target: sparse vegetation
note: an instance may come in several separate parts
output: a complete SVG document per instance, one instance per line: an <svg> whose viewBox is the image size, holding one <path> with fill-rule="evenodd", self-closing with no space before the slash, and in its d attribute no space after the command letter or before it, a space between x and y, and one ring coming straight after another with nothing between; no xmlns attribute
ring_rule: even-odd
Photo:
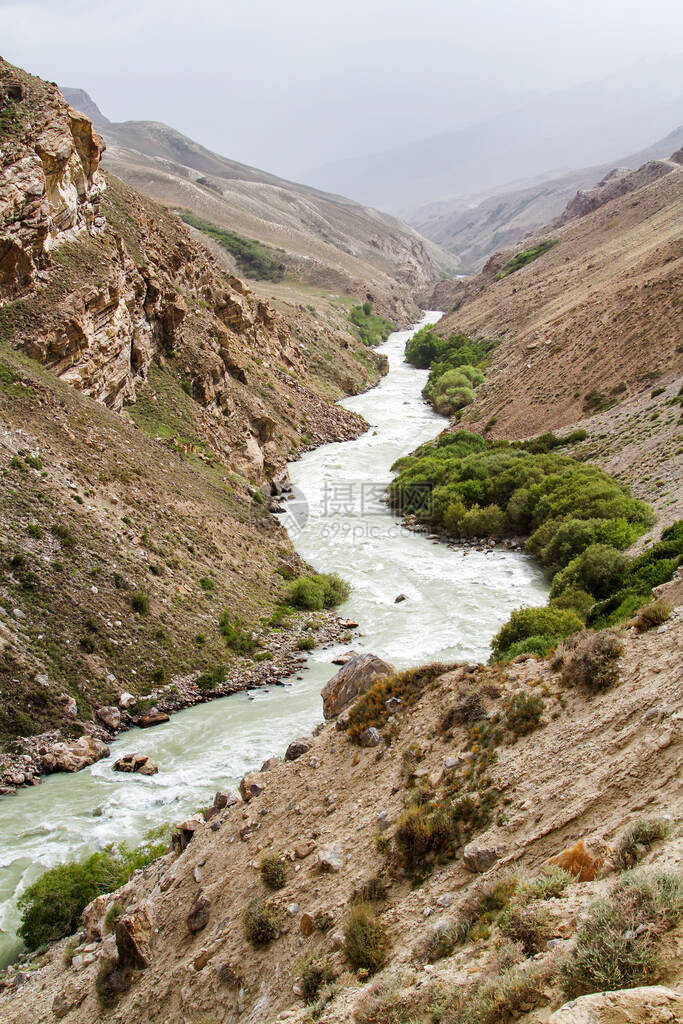
<svg viewBox="0 0 683 1024"><path fill-rule="evenodd" d="M625 870L634 867L642 857L646 855L653 843L663 840L669 837L671 833L671 827L668 821L661 818L648 818L639 820L622 834L614 849L613 858L616 867L620 870Z"/></svg>
<svg viewBox="0 0 683 1024"><path fill-rule="evenodd" d="M344 931L345 940L344 949L347 960L352 968L358 972L362 971L369 975L373 974L383 966L386 958L388 941L384 928L368 905L360 903L351 907Z"/></svg>
<svg viewBox="0 0 683 1024"><path fill-rule="evenodd" d="M497 275L497 279L503 278L519 270L523 267L534 261L558 244L558 241L553 239L546 239L535 246L531 247L516 254L506 263Z"/></svg>
<svg viewBox="0 0 683 1024"><path fill-rule="evenodd" d="M595 902L591 907L588 918L578 931L576 946L561 970L564 989L569 999L586 993L619 989L653 984L658 978L660 967L659 948L662 934L678 922L683 912L683 881L680 876L661 872L625 874L606 898Z"/></svg>
<svg viewBox="0 0 683 1024"><path fill-rule="evenodd" d="M659 626L666 622L671 617L673 610L672 604L666 600L660 599L652 602L639 609L636 618L636 625L639 631L645 631Z"/></svg>
<svg viewBox="0 0 683 1024"><path fill-rule="evenodd" d="M285 865L277 855L268 855L261 860L259 869L262 879L268 888L275 890L282 889L286 884L286 870Z"/></svg>
<svg viewBox="0 0 683 1024"><path fill-rule="evenodd" d="M439 1007L439 1021L443 1024L497 1024L517 1018L525 1011L538 1005L544 1001L543 991L552 968L547 965L530 963L509 968L499 975L446 996L443 1007Z"/></svg>
<svg viewBox="0 0 683 1024"><path fill-rule="evenodd" d="M502 935L521 946L526 957L530 957L541 951L550 934L550 918L547 910L538 902L528 902L523 898L512 900L502 912L498 921L498 927Z"/></svg>
<svg viewBox="0 0 683 1024"><path fill-rule="evenodd" d="M88 903L98 895L113 891L124 884L133 872L161 856L167 849L166 842L148 842L131 851L125 844L109 847L103 851L93 854L84 861L59 865L45 872L21 894L18 901L22 922L17 932L30 950L74 932L79 925L81 912Z"/></svg>
<svg viewBox="0 0 683 1024"><path fill-rule="evenodd" d="M396 698L401 701L402 707L408 707L416 701L429 683L447 670L447 666L441 663L436 663L431 665L423 666L377 680L352 706L346 718L345 728L352 740L358 741L362 733L369 727L382 728L389 716L390 712L386 705L391 698Z"/></svg>
<svg viewBox="0 0 683 1024"><path fill-rule="evenodd" d="M247 654L252 652L258 645L252 633L243 629L243 628L238 622L234 621L229 611L225 610L221 615L219 619L219 631L225 640L226 644L234 653L241 654Z"/></svg>
<svg viewBox="0 0 683 1024"><path fill-rule="evenodd" d="M561 674L562 681L565 685L582 686L589 690L596 692L607 689L616 684L619 678L618 661L623 651L623 641L612 631L595 632L591 630L585 630L569 640L564 646Z"/></svg>
<svg viewBox="0 0 683 1024"><path fill-rule="evenodd" d="M255 946L266 945L278 937L279 933L279 925L276 912L270 904L259 899L254 899L249 904L244 914L244 929L247 940Z"/></svg>
<svg viewBox="0 0 683 1024"><path fill-rule="evenodd" d="M301 971L301 986L305 1002L312 1003L318 998L320 991L324 986L332 983L336 977L333 966L328 959L312 959L304 962Z"/></svg>

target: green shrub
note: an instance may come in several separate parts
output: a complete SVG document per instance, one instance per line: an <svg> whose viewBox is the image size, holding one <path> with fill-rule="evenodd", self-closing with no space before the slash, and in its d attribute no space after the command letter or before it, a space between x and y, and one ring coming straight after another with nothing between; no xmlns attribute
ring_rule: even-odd
<svg viewBox="0 0 683 1024"><path fill-rule="evenodd" d="M336 574L318 574L310 576L301 577L291 582L287 594L287 600L293 607L311 611L321 611L325 608L336 607L347 599L350 593L350 586Z"/></svg>
<svg viewBox="0 0 683 1024"><path fill-rule="evenodd" d="M623 652L623 644L620 638L612 631L595 632L591 630L585 630L569 640L564 647L561 675L562 682L566 685L575 686L582 686L594 692L605 690L616 684L619 678L618 660Z"/></svg>
<svg viewBox="0 0 683 1024"><path fill-rule="evenodd" d="M623 870L634 867L637 863L649 850L654 842L668 838L671 833L671 828L668 822L660 818L650 818L648 819L640 819L623 833L615 847L613 857L615 865L619 870Z"/></svg>
<svg viewBox="0 0 683 1024"><path fill-rule="evenodd" d="M225 682L227 674L226 666L217 666L207 670L200 675L197 680L197 686L203 691L212 691Z"/></svg>
<svg viewBox="0 0 683 1024"><path fill-rule="evenodd" d="M433 963L451 955L458 942L458 936L457 931L451 922L443 921L437 923L431 931L428 936L425 947L426 958L428 962Z"/></svg>
<svg viewBox="0 0 683 1024"><path fill-rule="evenodd" d="M494 637L492 644L494 658L499 659L505 655L510 647L521 640L541 636L552 637L557 642L575 632L581 630L584 624L581 619L573 609L562 609L552 606L537 608L521 608L512 613L509 620Z"/></svg>
<svg viewBox="0 0 683 1024"><path fill-rule="evenodd" d="M147 595L140 591L132 595L131 600L131 608L137 613L141 615L146 615L149 611L149 599Z"/></svg>
<svg viewBox="0 0 683 1024"><path fill-rule="evenodd" d="M244 630L241 625L233 620L228 610L224 610L219 619L219 630L225 640L227 646L234 652L238 654L246 654L252 652L258 645L252 633Z"/></svg>
<svg viewBox="0 0 683 1024"><path fill-rule="evenodd" d="M364 904L356 904L351 909L346 924L344 934L345 938L344 949L347 961L354 970L373 974L383 966L386 958L388 943L385 931L370 907Z"/></svg>
<svg viewBox="0 0 683 1024"><path fill-rule="evenodd" d="M519 878L515 872L507 870L498 872L494 877L477 882L472 886L459 906L456 922L454 927L457 941L462 942L469 938L488 937L491 925L496 921L519 887Z"/></svg>
<svg viewBox="0 0 683 1024"><path fill-rule="evenodd" d="M607 897L592 904L588 918L578 931L576 946L561 970L564 990L569 999L588 993L651 985L657 980L661 964L659 949L662 934L677 924L683 912L683 881L679 875L656 872L649 874L642 872L625 874Z"/></svg>
<svg viewBox="0 0 683 1024"><path fill-rule="evenodd" d="M297 639L296 646L299 651L310 651L314 649L316 645L315 638L311 636L301 636Z"/></svg>
<svg viewBox="0 0 683 1024"><path fill-rule="evenodd" d="M123 906L117 901L115 901L108 910L105 919L106 926L112 931L116 923L116 922L123 912Z"/></svg>
<svg viewBox="0 0 683 1024"><path fill-rule="evenodd" d="M127 881L133 871L151 862L166 851L167 844L149 842L132 851L124 844L93 854L83 862L71 862L46 870L17 900L22 922L17 932L30 950L73 933L79 926L81 913L87 904L97 896L117 889Z"/></svg>
<svg viewBox="0 0 683 1024"><path fill-rule="evenodd" d="M375 681L369 689L355 701L347 714L344 727L352 740L357 742L364 731L369 727L382 728L391 713L387 707L387 702L391 697L399 699L402 707L408 707L416 702L429 684L436 678L448 670L448 666L442 663L435 663L430 665L409 669L391 676L383 677Z"/></svg>
<svg viewBox="0 0 683 1024"><path fill-rule="evenodd" d="M210 592L214 590L215 582L211 577L205 576L199 579L199 584L202 590L206 592Z"/></svg>
<svg viewBox="0 0 683 1024"><path fill-rule="evenodd" d="M262 858L259 868L262 880L270 889L275 890L282 889L286 884L286 871L285 864L275 855L270 855Z"/></svg>
<svg viewBox="0 0 683 1024"><path fill-rule="evenodd" d="M256 946L265 945L277 938L279 934L279 925L274 907L260 899L254 899L249 904L245 911L243 920L245 936L249 942Z"/></svg>
<svg viewBox="0 0 683 1024"><path fill-rule="evenodd" d="M523 267L534 261L559 243L554 239L546 239L536 245L518 253L509 260L497 274L497 279L505 277L519 270Z"/></svg>
<svg viewBox="0 0 683 1024"><path fill-rule="evenodd" d="M373 307L371 302L367 301L361 305L352 307L349 316L351 323L356 327L361 341L367 346L375 346L384 342L396 328L389 320L373 313Z"/></svg>

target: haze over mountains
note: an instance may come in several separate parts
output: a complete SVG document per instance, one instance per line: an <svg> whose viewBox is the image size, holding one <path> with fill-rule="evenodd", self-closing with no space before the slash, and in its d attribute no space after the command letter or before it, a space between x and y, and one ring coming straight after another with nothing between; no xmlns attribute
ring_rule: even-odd
<svg viewBox="0 0 683 1024"><path fill-rule="evenodd" d="M680 57L652 65L633 67L600 81L596 81L545 96L517 110L418 141L412 141L385 152L341 160L311 169L303 178L310 183L398 213L409 219L417 208L427 203L469 193L480 193L507 183L531 184L523 179L556 176L571 168L596 165L648 145L683 122L683 78Z"/></svg>
<svg viewBox="0 0 683 1024"><path fill-rule="evenodd" d="M363 300L368 292L380 309L402 323L414 316L415 308L402 287L421 290L437 279L437 266L453 271L458 263L393 216L305 185L299 185L212 152L167 125L149 121L110 122L83 89L63 89L67 102L89 115L107 142L104 166L141 191L168 205L192 211L209 223L270 247L285 263L287 276L308 287L328 289Z"/></svg>

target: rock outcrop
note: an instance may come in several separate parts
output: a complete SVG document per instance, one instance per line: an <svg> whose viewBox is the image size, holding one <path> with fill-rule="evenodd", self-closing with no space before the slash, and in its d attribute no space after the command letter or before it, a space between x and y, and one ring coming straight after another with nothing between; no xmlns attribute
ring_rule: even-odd
<svg viewBox="0 0 683 1024"><path fill-rule="evenodd" d="M325 685L322 692L324 717L328 720L337 716L356 698L367 691L372 684L379 678L392 675L395 671L393 666L375 655L369 653L354 655Z"/></svg>
<svg viewBox="0 0 683 1024"><path fill-rule="evenodd" d="M644 986L636 988L585 995L563 1006L550 1017L549 1024L678 1024L683 1018L683 993L661 986Z"/></svg>

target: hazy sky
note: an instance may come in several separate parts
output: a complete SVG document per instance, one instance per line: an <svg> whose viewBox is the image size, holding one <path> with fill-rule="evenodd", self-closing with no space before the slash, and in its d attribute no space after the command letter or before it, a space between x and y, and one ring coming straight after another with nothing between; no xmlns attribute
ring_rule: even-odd
<svg viewBox="0 0 683 1024"><path fill-rule="evenodd" d="M145 119L164 121L224 155L292 177L328 160L373 152L466 124L559 88L598 78L635 63L683 53L683 4L676 0L420 0L117 0L0 0L0 39L4 58L60 85L86 88L110 120Z"/></svg>

